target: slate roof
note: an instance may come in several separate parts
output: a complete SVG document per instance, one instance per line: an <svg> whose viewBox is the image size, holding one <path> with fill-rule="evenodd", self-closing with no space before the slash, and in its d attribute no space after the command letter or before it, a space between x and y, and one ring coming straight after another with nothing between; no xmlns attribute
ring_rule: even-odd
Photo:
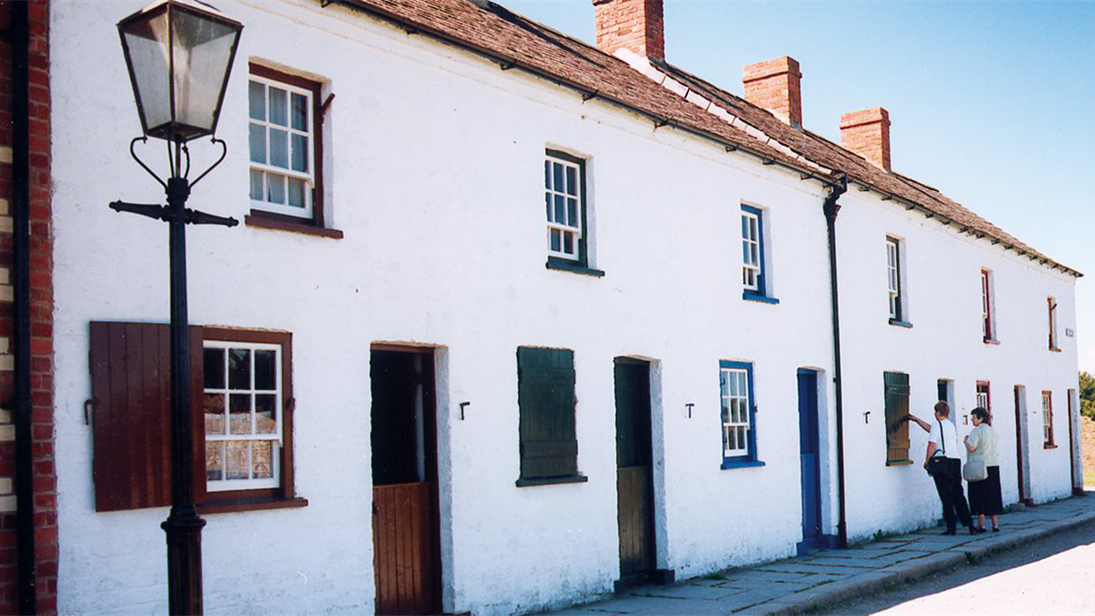
<svg viewBox="0 0 1095 616"><path fill-rule="evenodd" d="M835 171L847 174L850 190L871 190L911 210L915 209L958 230L1014 250L1046 266L1079 277L1083 274L1050 259L933 188L897 173L888 172L816 134L789 126L771 113L671 64L658 61L652 65L688 90L671 90L631 67L627 62L486 0L321 0L324 4L337 3L394 23L411 34L424 34L490 58L505 70L519 69L580 92L585 99L598 98L646 116L658 126L670 126L760 158L766 164L776 164L832 185ZM743 120L750 127L739 127L697 105L696 94Z"/></svg>

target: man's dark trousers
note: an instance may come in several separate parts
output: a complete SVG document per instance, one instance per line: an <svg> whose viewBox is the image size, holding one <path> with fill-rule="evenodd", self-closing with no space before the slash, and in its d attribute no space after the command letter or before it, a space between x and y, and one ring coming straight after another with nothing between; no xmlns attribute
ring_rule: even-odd
<svg viewBox="0 0 1095 616"><path fill-rule="evenodd" d="M946 462L947 472L938 474L933 477L942 505L944 518L948 531L956 531L956 518L966 527L970 527L972 522L966 498L962 490L961 479L961 460L947 457Z"/></svg>

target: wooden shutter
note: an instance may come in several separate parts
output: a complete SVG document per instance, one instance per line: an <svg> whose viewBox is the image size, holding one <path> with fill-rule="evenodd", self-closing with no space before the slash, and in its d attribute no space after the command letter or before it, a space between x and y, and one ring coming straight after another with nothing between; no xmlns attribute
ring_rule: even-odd
<svg viewBox="0 0 1095 616"><path fill-rule="evenodd" d="M577 476L577 445L575 429L575 374L573 366L573 352L569 350L519 347L518 354L521 479Z"/></svg>
<svg viewBox="0 0 1095 616"><path fill-rule="evenodd" d="M90 330L90 365L92 385L93 476L96 511L113 511L171 505L170 438L170 327L165 324L109 322L92 322ZM201 419L202 335L200 327L190 327L192 408L195 430L195 470L204 469L204 442ZM195 478L204 484L202 473Z"/></svg>
<svg viewBox="0 0 1095 616"><path fill-rule="evenodd" d="M884 376L885 388L885 409L887 452L887 463L909 461L909 450L910 446L908 422L906 418L909 413L909 402L910 388L907 374L886 372Z"/></svg>

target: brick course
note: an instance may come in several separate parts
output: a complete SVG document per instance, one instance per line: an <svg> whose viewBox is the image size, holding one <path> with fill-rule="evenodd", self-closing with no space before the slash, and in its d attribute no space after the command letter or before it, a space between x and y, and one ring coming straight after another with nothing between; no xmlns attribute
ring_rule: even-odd
<svg viewBox="0 0 1095 616"><path fill-rule="evenodd" d="M9 400L13 393L13 354L14 306L4 288L10 289L13 260L11 205L13 185L11 155L13 122L25 122L28 129L30 171L30 231L29 246L31 301L31 354L32 438L37 605L39 614L56 614L58 555L53 428L52 234L50 188L49 0L30 0L28 11L30 25L28 118L14 118L12 104L12 49L10 39L0 40L0 275L0 400ZM11 412L0 413L0 613L18 613L18 580L15 499L13 491L15 465L13 441L3 441L13 430ZM6 29L12 24L12 8L16 0L0 0L0 28Z"/></svg>

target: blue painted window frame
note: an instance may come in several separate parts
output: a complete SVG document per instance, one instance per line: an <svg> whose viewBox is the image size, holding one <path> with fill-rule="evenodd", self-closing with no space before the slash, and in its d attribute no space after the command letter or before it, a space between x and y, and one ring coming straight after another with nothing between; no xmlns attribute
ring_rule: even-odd
<svg viewBox="0 0 1095 616"><path fill-rule="evenodd" d="M753 368L753 364L747 362L720 360L719 365L720 383L719 390L719 412L718 417L720 437L720 443L723 459L721 469L765 466L764 462L759 460L757 454L756 421L756 407ZM727 457L725 454L726 446L722 420L722 401L723 395L721 375L723 369L742 370L746 371L749 413L749 433L747 438L748 450L745 455Z"/></svg>
<svg viewBox="0 0 1095 616"><path fill-rule="evenodd" d="M741 203L741 212L756 216L757 222L757 233L759 264L759 270L757 283L758 290L743 288L743 299L771 304L778 304L779 300L771 296L768 287L768 276L766 259L765 255L766 243L763 211L756 207ZM742 242L746 239L743 227ZM740 220L746 221L743 215ZM744 266L744 254L743 256L743 268Z"/></svg>

